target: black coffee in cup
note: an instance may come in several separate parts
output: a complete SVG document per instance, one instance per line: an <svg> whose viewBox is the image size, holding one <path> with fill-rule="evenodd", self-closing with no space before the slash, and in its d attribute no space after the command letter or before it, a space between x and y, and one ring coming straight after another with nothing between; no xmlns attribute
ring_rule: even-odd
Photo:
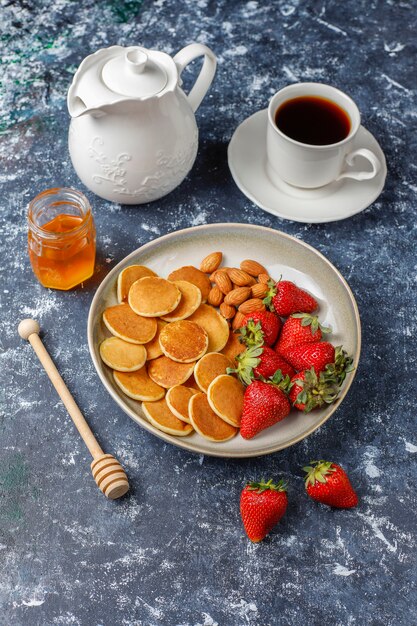
<svg viewBox="0 0 417 626"><path fill-rule="evenodd" d="M345 110L330 99L317 96L301 96L286 101L280 105L275 114L275 122L278 129L288 137L301 143L313 145L330 145L340 142L349 135L351 128L351 119Z"/></svg>

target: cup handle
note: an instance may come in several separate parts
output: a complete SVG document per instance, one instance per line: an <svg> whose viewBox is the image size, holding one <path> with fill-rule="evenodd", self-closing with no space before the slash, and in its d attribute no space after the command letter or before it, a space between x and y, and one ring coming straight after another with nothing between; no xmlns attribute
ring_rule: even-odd
<svg viewBox="0 0 417 626"><path fill-rule="evenodd" d="M372 179L378 174L381 169L381 165L380 161L374 153L368 149L362 148L349 153L345 158L347 165L352 166L356 157L361 156L368 160L372 166L372 171L350 171L342 172L335 180L340 180L346 178L354 179L359 181Z"/></svg>
<svg viewBox="0 0 417 626"><path fill-rule="evenodd" d="M195 83L188 95L188 100L193 111L196 112L211 84L215 74L217 62L216 57L212 51L205 45L197 43L193 43L185 47L176 54L173 59L177 67L180 76L184 68L193 60L200 56L204 56L204 63Z"/></svg>

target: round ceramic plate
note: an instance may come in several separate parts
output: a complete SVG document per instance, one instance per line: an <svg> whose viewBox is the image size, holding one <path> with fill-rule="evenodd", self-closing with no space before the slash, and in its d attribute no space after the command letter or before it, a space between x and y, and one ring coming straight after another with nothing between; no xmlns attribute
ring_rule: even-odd
<svg viewBox="0 0 417 626"><path fill-rule="evenodd" d="M342 345L353 357L355 369L359 360L361 337L359 313L354 297L347 283L333 265L320 253L310 246L284 233L264 227L239 224L213 224L178 231L151 241L129 255L110 272L100 285L91 304L88 321L88 341L93 363L106 389L122 409L142 427L168 442L194 452L221 457L248 457L268 454L292 445L309 435L328 419L344 399L353 379L356 369L347 376L339 398L334 404L306 415L295 410L281 422L263 431L251 440L244 440L239 434L233 439L223 443L214 443L195 433L187 437L175 437L161 432L148 422L141 409L141 404L125 396L113 381L112 371L100 360L99 345L109 334L102 321L102 314L105 308L117 304L116 285L118 272L132 264L147 265L164 278L173 270L184 265L199 265L201 260L212 251L221 250L224 255L224 266L238 266L244 258L253 258L265 266L272 277L288 279L312 293L319 303L319 317L321 322L333 329L330 340L335 345Z"/></svg>

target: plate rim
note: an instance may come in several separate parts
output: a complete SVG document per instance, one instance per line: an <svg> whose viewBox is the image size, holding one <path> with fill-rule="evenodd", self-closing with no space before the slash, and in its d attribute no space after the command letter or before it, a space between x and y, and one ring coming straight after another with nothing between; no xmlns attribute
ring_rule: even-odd
<svg viewBox="0 0 417 626"><path fill-rule="evenodd" d="M374 203L384 190L387 174L387 168L385 154L374 135L361 123L360 130L365 131L377 144L380 150L382 156L381 160L383 176L381 183L381 189L373 196L371 200L359 208L340 217L331 217L322 219L318 218L314 219L303 219L296 216L290 216L277 210L267 207L264 203L257 199L253 193L242 182L231 157L233 147L232 143L237 141L236 136L243 126L249 124L254 117L260 117L263 113L267 118L268 109L264 108L255 112L243 120L235 129L229 142L227 150L228 166L233 180L240 192L254 204L266 212L280 219L300 223L312 224L321 223L330 223L343 220L348 219L362 212ZM268 178L266 172L264 177Z"/></svg>
<svg viewBox="0 0 417 626"><path fill-rule="evenodd" d="M354 380L357 370L361 351L362 335L359 311L353 292L346 280L335 266L318 250L304 241L277 229L259 225L234 222L223 222L194 226L174 231L155 238L136 249L120 260L117 264L102 280L95 293L90 305L87 321L87 334L89 353L98 376L106 390L116 403L133 421L146 430L166 442L172 444L189 452L220 458L254 458L271 454L292 446L308 437L325 423L337 409L347 394ZM354 369L346 380L342 392L335 403L330 406L330 411L304 433L294 437L285 443L272 445L260 451L239 451L235 453L228 451L208 451L197 443L187 444L186 438L174 437L163 432L156 428L152 424L140 421L134 411L123 402L102 373L94 348L93 336L95 311L98 307L102 293L122 268L130 259L162 242L170 240L182 235L211 229L220 230L226 228L230 230L237 228L252 231L264 232L275 235L277 234L317 255L336 275L343 285L348 295L353 309L357 330L356 353L353 364Z"/></svg>

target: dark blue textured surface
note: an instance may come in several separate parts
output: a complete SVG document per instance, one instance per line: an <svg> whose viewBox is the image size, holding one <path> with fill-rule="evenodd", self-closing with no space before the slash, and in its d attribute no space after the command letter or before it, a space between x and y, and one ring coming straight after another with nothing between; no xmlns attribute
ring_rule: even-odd
<svg viewBox="0 0 417 626"><path fill-rule="evenodd" d="M2 394L0 486L0 625L108 626L351 625L409 626L416 623L416 514L415 353L416 141L416 1L240 2L236 1L106 0L100 3L41 0L30 2L2 2L1 13L1 210ZM322 251L346 277L358 301L363 325L363 351L358 373L348 397L334 417L308 439L280 453L261 459L230 461L196 456L166 445L134 424L106 394L90 362L85 333L87 312L94 290L108 269L141 244L161 234L194 224L236 221L272 226L302 239ZM108 44L139 44L173 53L192 40L210 45L220 59L215 83L197 114L201 145L194 169L182 185L162 201L140 208L115 206L90 195L98 231L99 261L96 275L84 288L68 293L46 291L33 279L26 253L26 203L42 189L56 185L81 186L71 166L67 150L66 92L72 75L84 56ZM285 84L305 80L325 81L345 89L357 101L366 127L376 136L386 155L389 172L385 191L370 208L350 220L322 225L304 225L278 220L254 206L236 189L227 167L226 146L236 126L252 113L266 106L271 95ZM91 479L88 455L30 348L16 336L17 320L28 315L40 319L45 343L105 449L114 452L128 470L132 494L118 503L107 502ZM290 483L288 515L261 545L251 545L243 535L238 512L239 492L245 480L266 475L286 478ZM325 457L345 465L360 496L360 507L351 511L335 511L310 503L303 494L299 466L312 457Z"/></svg>

